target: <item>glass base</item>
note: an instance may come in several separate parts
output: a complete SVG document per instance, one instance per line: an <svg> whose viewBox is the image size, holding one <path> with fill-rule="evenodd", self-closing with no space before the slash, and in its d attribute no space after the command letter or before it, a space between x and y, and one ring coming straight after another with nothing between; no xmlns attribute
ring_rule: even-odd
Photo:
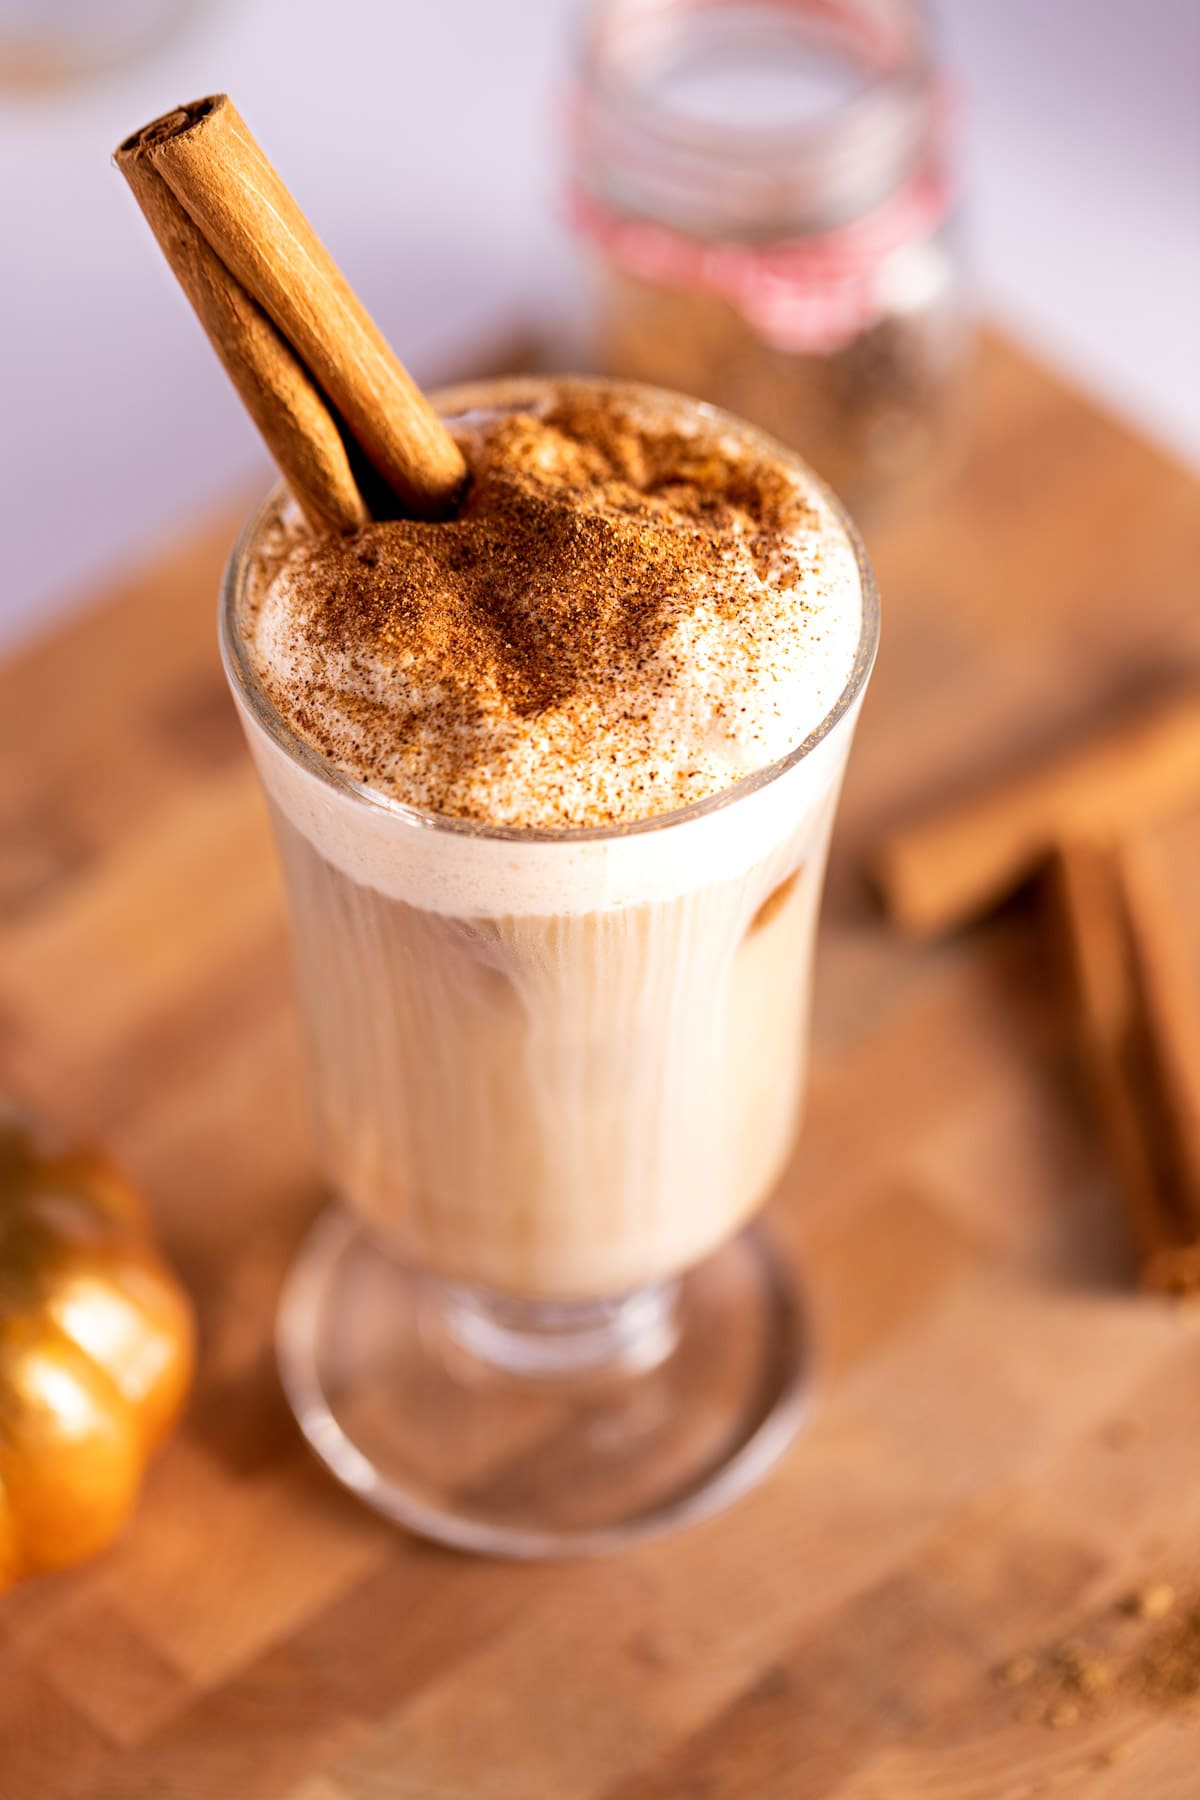
<svg viewBox="0 0 1200 1800"><path fill-rule="evenodd" d="M277 1344L284 1389L308 1441L335 1476L371 1506L425 1537L469 1551L506 1557L543 1558L607 1552L712 1513L745 1492L773 1466L797 1431L806 1406L808 1360L802 1306L780 1262L759 1234L748 1230L679 1280L647 1288L614 1302L539 1305L449 1287L402 1266L349 1216L336 1207L317 1220L288 1276L279 1313Z"/></svg>

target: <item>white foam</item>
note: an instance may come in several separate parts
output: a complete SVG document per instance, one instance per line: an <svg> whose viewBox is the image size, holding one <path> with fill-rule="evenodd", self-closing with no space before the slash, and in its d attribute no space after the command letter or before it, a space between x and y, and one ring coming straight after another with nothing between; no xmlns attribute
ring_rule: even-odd
<svg viewBox="0 0 1200 1800"><path fill-rule="evenodd" d="M746 587L746 606L734 616L697 595L695 608L675 626L634 706L601 707L588 718L585 738L554 715L500 723L493 755L480 763L475 808L493 825L543 825L536 803L549 767L579 817L592 806L623 819L639 817L633 802L648 780L673 796L652 830L514 838L420 817L426 798L399 741L382 778L376 743L369 796L353 753L325 759L317 750L281 750L290 729L265 730L253 712L271 718L270 700L245 706L249 736L267 791L295 825L338 867L365 885L431 910L463 915L577 912L664 898L702 881L742 873L784 840L839 779L852 730L864 659L863 588L855 546L824 490L799 460L780 450L779 461L801 490L811 523L788 546L789 586L758 575L748 547L731 546L731 576ZM319 650L304 629L304 595L280 553L280 512L267 510L258 542L270 547L266 560L250 544L242 576L260 574L253 606L241 601L231 629L245 628L247 660L265 686L318 673L323 692L368 693L405 711L395 667L352 665L336 644ZM763 440L709 409L639 389L637 404L737 450L763 448ZM745 780L790 755L829 720L841 703L847 709L808 753L762 786ZM481 392L511 406L514 388L528 408L529 384L499 384ZM709 804L673 817L673 810L698 801ZM284 517L284 542L298 527Z"/></svg>
<svg viewBox="0 0 1200 1800"><path fill-rule="evenodd" d="M766 783L733 788L715 805L655 822L652 829L610 834L566 833L550 838L518 833L508 838L428 819L384 797L333 784L313 766L306 766L271 737L242 701L248 738L267 794L294 826L335 866L360 884L423 909L465 918L584 913L605 908L663 901L716 881L736 879L771 855L827 803L841 778L858 710L857 700L808 753Z"/></svg>

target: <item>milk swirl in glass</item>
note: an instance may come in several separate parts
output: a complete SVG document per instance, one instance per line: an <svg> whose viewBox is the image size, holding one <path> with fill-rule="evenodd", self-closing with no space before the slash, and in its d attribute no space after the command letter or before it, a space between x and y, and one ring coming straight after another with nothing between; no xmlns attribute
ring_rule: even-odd
<svg viewBox="0 0 1200 1800"><path fill-rule="evenodd" d="M870 649L857 557L841 516L800 462L719 414L646 390L623 395L635 428L682 431L694 450L731 461L768 455L802 499L799 546L754 542L754 566L730 528L730 580L745 584L745 606L711 615L703 592L686 598L650 668L616 671L626 702L646 688L636 727L611 702L584 721L608 778L597 786L562 720L500 718L457 790L500 819L431 814L425 780L406 801L405 749L369 752L387 780L365 780L355 732L387 733L388 671L318 649L294 549L304 527L278 497L263 510L240 548L227 644L252 750L267 794L287 874L299 980L312 1055L322 1159L338 1192L404 1259L449 1281L545 1301L614 1296L687 1268L723 1242L763 1203L788 1154L803 1086L813 940L830 827ZM572 385L518 381L443 397L467 450L505 413L540 413ZM639 773L657 753L660 783L685 803L639 818ZM288 693L306 692L325 718L288 716ZM775 591L770 568L776 552L792 586ZM345 687L372 696L368 714L344 699ZM430 744L421 741L419 767L427 778ZM548 807L573 808L565 829ZM774 633L769 658L756 638Z"/></svg>

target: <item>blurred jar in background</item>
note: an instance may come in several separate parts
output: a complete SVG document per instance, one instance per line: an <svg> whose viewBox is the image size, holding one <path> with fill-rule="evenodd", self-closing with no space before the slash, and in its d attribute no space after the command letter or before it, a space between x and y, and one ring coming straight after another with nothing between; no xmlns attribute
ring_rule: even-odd
<svg viewBox="0 0 1200 1800"><path fill-rule="evenodd" d="M969 335L961 263L953 226L945 96L924 11L911 0L599 0L584 18L573 121L571 218L599 268L595 358L604 370L697 394L752 420L798 448L853 507L864 508L929 476L953 446Z"/></svg>
<svg viewBox="0 0 1200 1800"><path fill-rule="evenodd" d="M36 91L69 83L125 62L151 48L162 34L190 11L196 0L0 0L0 87L16 91Z"/></svg>

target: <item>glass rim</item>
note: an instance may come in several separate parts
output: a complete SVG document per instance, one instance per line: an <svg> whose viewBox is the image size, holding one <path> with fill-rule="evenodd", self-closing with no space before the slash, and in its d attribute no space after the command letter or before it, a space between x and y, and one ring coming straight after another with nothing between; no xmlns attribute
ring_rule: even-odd
<svg viewBox="0 0 1200 1800"><path fill-rule="evenodd" d="M861 595L860 633L849 676L829 711L807 736L778 759L742 777L716 793L662 813L617 825L550 828L493 824L435 812L399 800L351 776L301 737L271 700L253 670L239 626L239 614L254 545L263 523L287 485L278 480L254 509L239 534L223 571L218 604L218 635L223 666L232 691L259 727L294 762L341 795L418 828L471 838L513 842L574 845L639 836L712 815L772 784L806 759L829 736L862 693L876 660L880 625L879 591L861 535L842 503L796 452L722 408L648 384L591 376L528 376L488 378L441 387L429 395L437 410L447 413L468 410L468 396L489 396L492 403L507 390L514 394L545 386L621 389L676 407L682 402L705 418L752 437L769 454L802 469L826 501L850 543L855 559Z"/></svg>
<svg viewBox="0 0 1200 1800"><path fill-rule="evenodd" d="M886 102L904 99L920 112L934 103L938 84L933 31L927 0L898 0L907 15L908 31L896 33L896 56L875 66L860 88L822 114L790 122L759 125L709 119L666 104L638 81L625 60L604 48L603 33L620 11L655 13L663 20L675 15L675 31L682 33L696 9L686 0L663 6L656 0L590 0L575 24L574 65L578 81L620 120L663 148L699 158L776 158L782 154L817 154L858 133ZM773 0L779 10L801 10L784 0ZM914 147L923 121L913 121ZM831 23L814 9L814 24Z"/></svg>

